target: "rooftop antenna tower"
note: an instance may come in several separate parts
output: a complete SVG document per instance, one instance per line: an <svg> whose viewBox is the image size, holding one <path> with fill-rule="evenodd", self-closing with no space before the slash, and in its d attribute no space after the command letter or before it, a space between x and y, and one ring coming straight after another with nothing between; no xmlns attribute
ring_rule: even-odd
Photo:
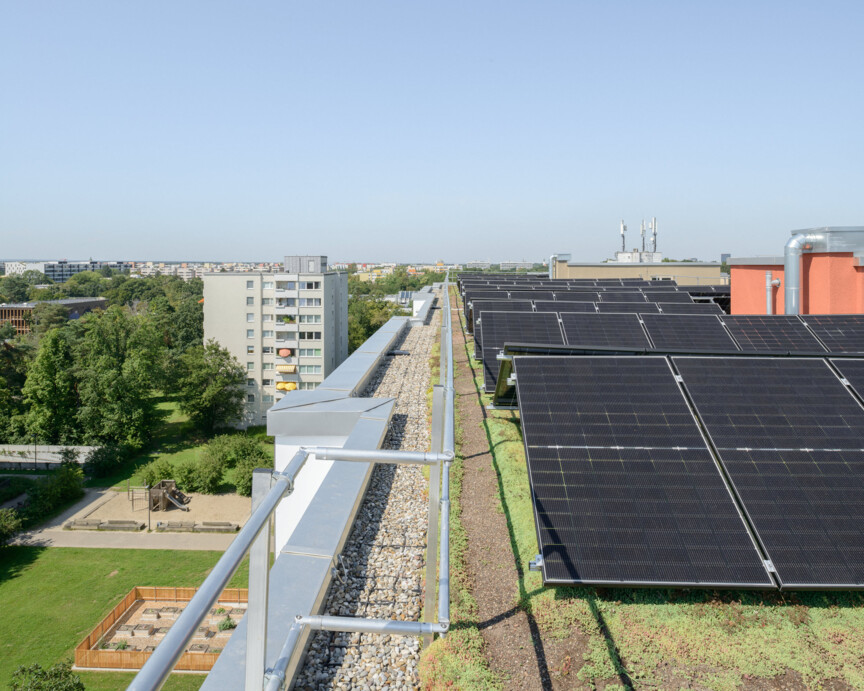
<svg viewBox="0 0 864 691"><path fill-rule="evenodd" d="M645 222L642 218L641 227L642 252L645 253L646 231Z"/></svg>
<svg viewBox="0 0 864 691"><path fill-rule="evenodd" d="M622 252L626 252L625 241L625 235L627 228L625 224L623 218L621 221L620 228L622 247Z"/></svg>
<svg viewBox="0 0 864 691"><path fill-rule="evenodd" d="M657 253L657 222L656 217L652 217L652 219L650 227L652 231L652 252Z"/></svg>

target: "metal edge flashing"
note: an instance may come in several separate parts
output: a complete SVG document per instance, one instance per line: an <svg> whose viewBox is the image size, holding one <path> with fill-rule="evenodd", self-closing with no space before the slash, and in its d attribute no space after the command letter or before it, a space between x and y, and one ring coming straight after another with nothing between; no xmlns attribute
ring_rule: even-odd
<svg viewBox="0 0 864 691"><path fill-rule="evenodd" d="M270 573L268 620L266 638L266 667L273 667L297 615L320 614L336 570L338 560L364 498L374 464L334 461L299 522L278 554ZM318 417L331 417L338 402L354 396L365 387L394 343L410 325L409 317L394 317L385 324L312 392L303 392L314 395L295 398L300 405L291 405L292 394L282 399L286 404L268 410L268 433L277 433L291 413L311 420L318 406ZM383 443L395 405L395 398L363 399L369 406L347 405L357 419L342 448L377 449ZM242 690L245 684L247 619L243 618L201 687L203 691ZM284 688L291 688L300 669L309 643L310 629L303 626L291 652Z"/></svg>

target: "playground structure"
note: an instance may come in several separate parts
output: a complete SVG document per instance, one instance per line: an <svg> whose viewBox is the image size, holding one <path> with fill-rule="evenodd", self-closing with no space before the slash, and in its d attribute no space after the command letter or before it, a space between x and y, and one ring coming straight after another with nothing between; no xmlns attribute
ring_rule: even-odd
<svg viewBox="0 0 864 691"><path fill-rule="evenodd" d="M135 487L127 484L127 498L132 501L132 507L134 512L136 501L149 502L148 507L149 511L168 511L170 504L183 511L189 511L188 505L190 498L177 489L175 480L162 480L152 487L142 486Z"/></svg>

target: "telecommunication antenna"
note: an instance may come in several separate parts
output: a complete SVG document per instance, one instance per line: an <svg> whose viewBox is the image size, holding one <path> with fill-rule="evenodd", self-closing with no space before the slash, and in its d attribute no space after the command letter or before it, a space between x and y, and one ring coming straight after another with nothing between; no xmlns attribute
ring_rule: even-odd
<svg viewBox="0 0 864 691"><path fill-rule="evenodd" d="M623 218L621 221L620 228L622 247L622 252L626 252L625 241L625 235L627 228L625 224Z"/></svg>

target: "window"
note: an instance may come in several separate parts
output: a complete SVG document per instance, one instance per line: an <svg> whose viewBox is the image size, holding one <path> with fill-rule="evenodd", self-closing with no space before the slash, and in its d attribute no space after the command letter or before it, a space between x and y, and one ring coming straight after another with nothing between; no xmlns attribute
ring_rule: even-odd
<svg viewBox="0 0 864 691"><path fill-rule="evenodd" d="M254 305L255 303L254 297L250 296L247 296L246 301L246 305L249 306Z"/></svg>
<svg viewBox="0 0 864 691"><path fill-rule="evenodd" d="M272 362L264 362L262 366L263 370L273 370L274 368L274 363Z"/></svg>
<svg viewBox="0 0 864 691"><path fill-rule="evenodd" d="M246 321L249 322L254 322L255 320L255 314L253 313L247 313L246 316Z"/></svg>
<svg viewBox="0 0 864 691"><path fill-rule="evenodd" d="M247 329L246 333L246 337L249 338L254 338L255 336L255 330L253 329Z"/></svg>
<svg viewBox="0 0 864 691"><path fill-rule="evenodd" d="M256 382L254 378L247 378L247 386L252 387L256 386Z"/></svg>
<svg viewBox="0 0 864 691"><path fill-rule="evenodd" d="M299 340L321 340L321 331L299 331Z"/></svg>
<svg viewBox="0 0 864 691"><path fill-rule="evenodd" d="M262 286L264 290L272 290L274 287L274 282L272 281L264 281Z"/></svg>
<svg viewBox="0 0 864 691"><path fill-rule="evenodd" d="M274 396L269 394L264 394L262 399L264 403L273 403L274 399Z"/></svg>
<svg viewBox="0 0 864 691"><path fill-rule="evenodd" d="M322 349L318 348L300 348L298 354L302 357L320 357L322 353Z"/></svg>
<svg viewBox="0 0 864 691"><path fill-rule="evenodd" d="M292 290L296 289L296 283L292 281L278 281L276 287L279 290Z"/></svg>
<svg viewBox="0 0 864 691"><path fill-rule="evenodd" d="M270 322L274 321L274 315L272 314L264 314L262 318L264 322Z"/></svg>
<svg viewBox="0 0 864 691"><path fill-rule="evenodd" d="M298 390L310 390L314 389L318 386L318 382L298 382Z"/></svg>
<svg viewBox="0 0 864 691"><path fill-rule="evenodd" d="M277 302L277 307L292 307L296 306L297 300L294 298L280 298Z"/></svg>
<svg viewBox="0 0 864 691"><path fill-rule="evenodd" d="M299 306L321 307L322 303L322 298L299 298L298 301Z"/></svg>
<svg viewBox="0 0 864 691"><path fill-rule="evenodd" d="M262 385L265 386L273 386L274 380L272 379L263 379L262 381Z"/></svg>
<svg viewBox="0 0 864 691"><path fill-rule="evenodd" d="M274 347L270 346L267 346L262 348L262 352L265 354L272 354L274 351ZM267 332L265 330L264 334L266 338L266 336Z"/></svg>
<svg viewBox="0 0 864 691"><path fill-rule="evenodd" d="M299 365L299 374L322 374L322 365Z"/></svg>
<svg viewBox="0 0 864 691"><path fill-rule="evenodd" d="M299 315L299 323L318 324L322 323L322 315Z"/></svg>
<svg viewBox="0 0 864 691"><path fill-rule="evenodd" d="M262 305L267 306L271 306L275 303L274 302L273 298L263 298L262 301Z"/></svg>
<svg viewBox="0 0 864 691"><path fill-rule="evenodd" d="M246 283L246 288L249 289L253 289L254 287L254 281L252 280L247 280Z"/></svg>
<svg viewBox="0 0 864 691"><path fill-rule="evenodd" d="M274 331L272 330L263 330L262 335L263 338L273 338L274 336Z"/></svg>
<svg viewBox="0 0 864 691"><path fill-rule="evenodd" d="M247 371L250 371L255 369L255 363L251 361L247 361Z"/></svg>
<svg viewBox="0 0 864 691"><path fill-rule="evenodd" d="M247 354L254 354L255 350L255 346L253 345L247 345Z"/></svg>
<svg viewBox="0 0 864 691"><path fill-rule="evenodd" d="M249 403L255 402L255 395L253 394L248 394L247 397L247 402L251 402Z"/></svg>
<svg viewBox="0 0 864 691"><path fill-rule="evenodd" d="M321 281L305 281L300 283L300 289L309 290L317 290L321 288Z"/></svg>

